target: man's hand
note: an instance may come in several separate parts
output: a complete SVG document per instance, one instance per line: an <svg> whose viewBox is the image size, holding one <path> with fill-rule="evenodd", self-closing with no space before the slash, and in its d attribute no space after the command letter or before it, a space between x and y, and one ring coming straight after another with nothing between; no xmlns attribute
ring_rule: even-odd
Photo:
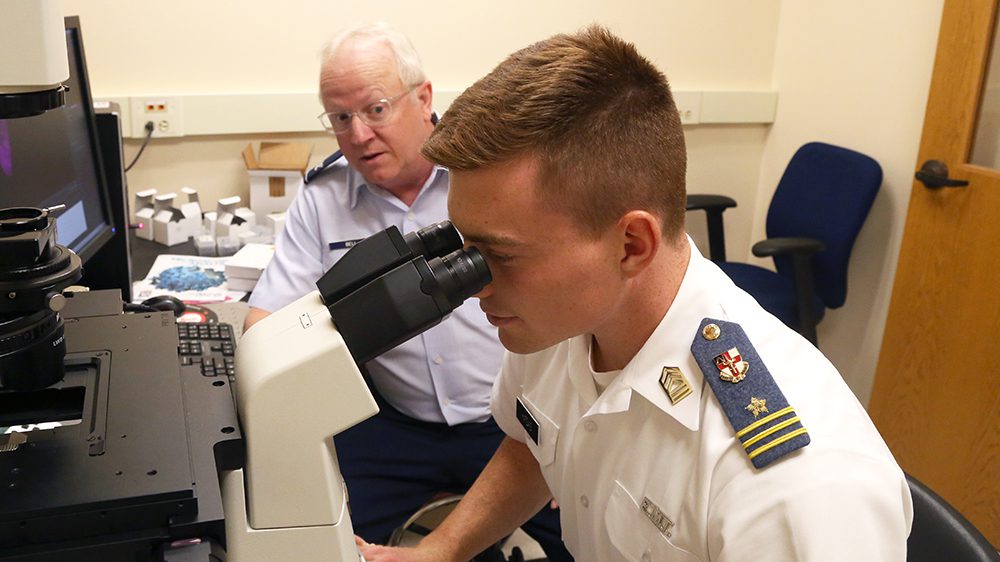
<svg viewBox="0 0 1000 562"><path fill-rule="evenodd" d="M259 308L251 307L248 312L244 320L244 331L247 331L254 324L272 313L270 312Z"/></svg>
<svg viewBox="0 0 1000 562"><path fill-rule="evenodd" d="M415 548L409 548L389 547L378 545L369 545L360 549L366 562L436 562L435 556L427 556L423 555Z"/></svg>
<svg viewBox="0 0 1000 562"><path fill-rule="evenodd" d="M368 543L359 537L355 536L355 540L366 562L440 562L446 559L445 555L427 547L419 546L415 548L409 548L389 547Z"/></svg>
<svg viewBox="0 0 1000 562"><path fill-rule="evenodd" d="M359 538L355 539L366 561L391 562L460 562L468 560L513 531L549 502L551 496L536 460L525 444L506 437L491 460L457 506L435 530L421 540L418 546L412 549L392 548L368 544Z"/></svg>

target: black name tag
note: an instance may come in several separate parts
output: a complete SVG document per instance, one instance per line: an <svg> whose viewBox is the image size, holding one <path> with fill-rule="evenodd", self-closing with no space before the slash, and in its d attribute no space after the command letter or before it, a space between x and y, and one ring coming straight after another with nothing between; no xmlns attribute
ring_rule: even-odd
<svg viewBox="0 0 1000 562"><path fill-rule="evenodd" d="M356 239L354 240L347 240L335 242L330 242L328 245L330 251L335 250L348 249L352 247L364 239Z"/></svg>
<svg viewBox="0 0 1000 562"><path fill-rule="evenodd" d="M519 397L516 400L516 416L518 420L524 428L527 434L537 446L539 444L539 425L537 421L524 405Z"/></svg>

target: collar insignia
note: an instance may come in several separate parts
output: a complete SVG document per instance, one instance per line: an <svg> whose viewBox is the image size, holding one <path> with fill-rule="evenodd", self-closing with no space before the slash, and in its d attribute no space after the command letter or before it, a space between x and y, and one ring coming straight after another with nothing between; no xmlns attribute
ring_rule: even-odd
<svg viewBox="0 0 1000 562"><path fill-rule="evenodd" d="M664 366L659 381L661 386L664 390L673 405L677 404L693 392L690 385L681 371L678 367L668 367Z"/></svg>

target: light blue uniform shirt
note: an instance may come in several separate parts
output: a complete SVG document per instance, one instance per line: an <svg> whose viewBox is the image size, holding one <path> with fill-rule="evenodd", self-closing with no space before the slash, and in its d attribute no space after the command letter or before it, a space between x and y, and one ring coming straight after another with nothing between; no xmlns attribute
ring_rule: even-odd
<svg viewBox="0 0 1000 562"><path fill-rule="evenodd" d="M348 251L349 241L359 240L394 225L404 234L447 219L448 170L436 166L410 208L386 190L368 182L342 158L298 192L288 211L283 232L277 237L275 254L248 300L251 306L273 312L316 289L315 282ZM494 327L488 323L476 299L469 299L443 322L369 362L367 367L376 388L391 405L406 415L424 421L449 423L480 422L488 420L491 388L499 369L503 350Z"/></svg>

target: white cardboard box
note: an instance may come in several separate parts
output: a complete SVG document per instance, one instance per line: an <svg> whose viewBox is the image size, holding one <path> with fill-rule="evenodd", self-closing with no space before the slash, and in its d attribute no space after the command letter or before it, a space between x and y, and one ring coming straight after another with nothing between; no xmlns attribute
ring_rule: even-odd
<svg viewBox="0 0 1000 562"><path fill-rule="evenodd" d="M227 289L231 291L240 291L249 292L253 291L259 279L247 279L236 277L227 277Z"/></svg>
<svg viewBox="0 0 1000 562"><path fill-rule="evenodd" d="M188 201L180 206L181 213L184 215L183 223L185 232L188 237L198 236L201 232L203 215L197 191L189 187L182 187L180 191L187 196Z"/></svg>
<svg viewBox="0 0 1000 562"><path fill-rule="evenodd" d="M219 200L215 220L214 231L216 238L227 236L237 237L241 232L251 230L256 223L256 216L249 208L240 206L241 199L238 195Z"/></svg>
<svg viewBox="0 0 1000 562"><path fill-rule="evenodd" d="M187 240L184 229L183 214L172 205L176 195L175 193L154 196L154 201L153 232L155 242L169 246L175 245Z"/></svg>
<svg viewBox="0 0 1000 562"><path fill-rule="evenodd" d="M275 240L282 231L284 227L286 214L284 211L280 213L271 213L266 216L265 223L275 238Z"/></svg>
<svg viewBox="0 0 1000 562"><path fill-rule="evenodd" d="M304 184L304 176L308 167L312 145L298 143L260 142L259 153L255 155L251 143L246 146L242 154L249 177L249 206L255 214L259 223L263 224L266 216L271 213L286 211L298 191Z"/></svg>
<svg viewBox="0 0 1000 562"><path fill-rule="evenodd" d="M257 281L272 258L275 250L274 244L266 244L248 243L226 261L225 272L228 279L239 278Z"/></svg>
<svg viewBox="0 0 1000 562"><path fill-rule="evenodd" d="M154 240L153 218L155 214L154 203L153 199L156 194L157 189L149 189L140 191L135 194L134 215L133 223L143 225L136 229L136 237L149 240Z"/></svg>

